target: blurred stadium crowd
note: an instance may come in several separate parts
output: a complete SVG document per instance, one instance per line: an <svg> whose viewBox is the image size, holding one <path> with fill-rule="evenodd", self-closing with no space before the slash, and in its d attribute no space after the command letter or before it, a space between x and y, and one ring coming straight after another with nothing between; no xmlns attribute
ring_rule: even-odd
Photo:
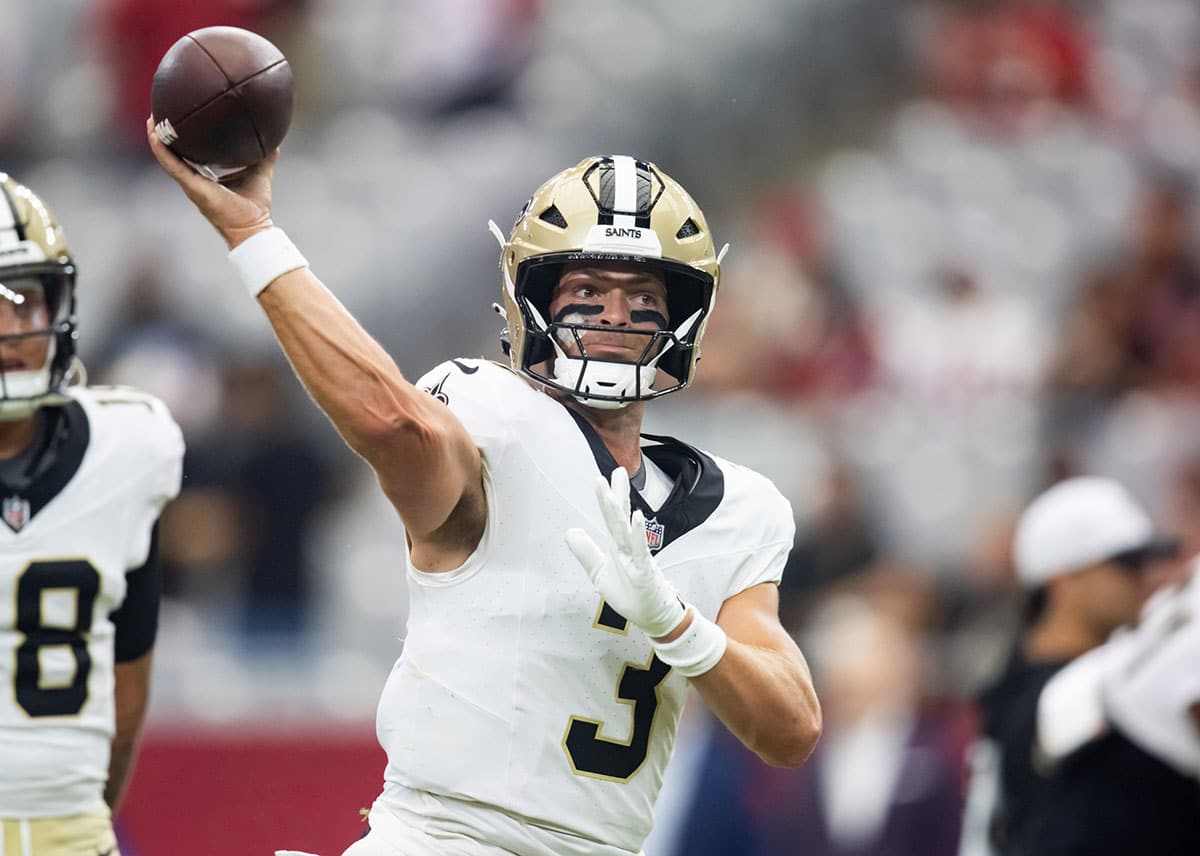
<svg viewBox="0 0 1200 856"><path fill-rule="evenodd" d="M166 399L188 438L184 492L162 520L169 589L156 667L154 722L368 721L404 629L403 532L369 477L308 403L230 271L211 266L216 240L149 161L142 133L151 76L161 54L184 31L216 23L251 27L278 42L295 68L300 102L277 182L276 214L332 287L413 377L454 353L499 356L498 281L486 219L507 223L537 180L591 152L624 151L659 162L694 192L718 234L733 243L695 389L649 408L650 431L677 433L774 477L797 510L798 539L782 589L785 617L813 663L826 712L827 753L790 779L746 769L698 711L686 724L649 853L668 853L687 825L696 776L756 794L753 819L785 852L936 855L954 852L962 793L961 754L973 728L968 700L1005 657L1021 611L1009 553L1014 517L1038 490L1069 473L1107 474L1124 482L1193 556L1200 546L1200 273L1195 187L1200 165L1200 4L1191 0L920 2L916 0L778 0L584 4L576 0L365 0L350 7L334 0L49 0L9 4L0 37L0 167L37 189L63 220L80 266L81 349L95 381L133 383ZM913 715L927 775L903 795L877 783L890 743L863 757L832 737L875 711ZM691 853L741 853L733 826L687 845ZM904 799L906 815L885 812L888 799Z"/></svg>

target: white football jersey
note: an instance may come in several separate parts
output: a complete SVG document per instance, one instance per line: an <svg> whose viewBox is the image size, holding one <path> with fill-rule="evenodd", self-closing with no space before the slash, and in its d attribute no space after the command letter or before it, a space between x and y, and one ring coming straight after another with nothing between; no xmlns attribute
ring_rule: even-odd
<svg viewBox="0 0 1200 856"><path fill-rule="evenodd" d="M101 807L114 728L113 682L114 626L109 617L122 604L126 591L126 572L141 566L147 559L153 527L165 503L179 491L183 448L181 433L160 401L132 389L72 388L63 415L67 432L52 466L23 491L0 496L0 686L0 774L0 818L29 818L74 815Z"/></svg>
<svg viewBox="0 0 1200 856"><path fill-rule="evenodd" d="M1136 627L1117 632L1104 647L1102 687L1103 706L1109 718L1133 743L1189 777L1200 778L1200 731L1190 712L1200 701L1200 562L1185 583L1159 592L1147 603Z"/></svg>
<svg viewBox="0 0 1200 856"><path fill-rule="evenodd" d="M452 360L417 382L456 413L482 452L489 518L478 549L459 569L427 574L408 564L410 611L404 648L382 694L377 718L378 736L388 755L385 790L379 801L405 817L421 817L427 833L460 842L462 832L509 852L528 854L636 854L651 827L653 811L689 683L656 658L647 637L607 606L564 542L567 529L580 526L601 544L608 537L594 492L598 473L610 474L616 463L586 421L503 366L481 360ZM644 453L677 482L669 497L655 512L646 507L647 537L659 565L683 598L712 620L726 599L759 583L779 582L795 527L789 503L765 477L667 438L645 438ZM447 848L446 853L495 851Z"/></svg>

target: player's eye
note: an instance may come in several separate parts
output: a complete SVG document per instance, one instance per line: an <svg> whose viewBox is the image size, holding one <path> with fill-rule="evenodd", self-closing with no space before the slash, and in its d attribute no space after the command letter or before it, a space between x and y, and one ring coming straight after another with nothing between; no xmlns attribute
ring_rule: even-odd
<svg viewBox="0 0 1200 856"><path fill-rule="evenodd" d="M35 291L25 291L19 292L20 296L24 298L21 303L16 303L14 307L19 314L26 315L31 315L45 310L46 306L44 295L39 289Z"/></svg>
<svg viewBox="0 0 1200 856"><path fill-rule="evenodd" d="M657 293L652 291L645 291L637 294L635 299L640 305L655 308L662 308L663 302Z"/></svg>

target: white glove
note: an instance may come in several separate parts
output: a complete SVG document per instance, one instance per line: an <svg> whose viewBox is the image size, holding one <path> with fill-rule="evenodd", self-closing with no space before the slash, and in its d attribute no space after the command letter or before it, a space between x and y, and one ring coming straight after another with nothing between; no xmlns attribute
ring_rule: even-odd
<svg viewBox="0 0 1200 856"><path fill-rule="evenodd" d="M687 609L652 557L646 540L644 515L639 511L631 512L629 479L625 469L618 467L613 471L611 486L601 477L597 477L596 494L610 538L604 549L597 545L583 529L573 528L565 533L568 547L586 571L606 602L616 611L652 638L667 636L686 616Z"/></svg>

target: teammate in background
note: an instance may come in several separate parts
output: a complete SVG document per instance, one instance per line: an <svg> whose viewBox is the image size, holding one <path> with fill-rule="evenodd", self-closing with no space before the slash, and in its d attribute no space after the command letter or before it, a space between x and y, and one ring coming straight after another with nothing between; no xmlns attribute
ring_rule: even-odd
<svg viewBox="0 0 1200 856"><path fill-rule="evenodd" d="M1135 627L1119 630L1107 643L1067 666L1047 684L1038 706L1038 743L1041 754L1053 766L1034 820L1029 856L1124 856L1137 853L1158 856L1192 856L1200 852L1200 569L1194 562L1187 577L1153 595Z"/></svg>
<svg viewBox="0 0 1200 856"><path fill-rule="evenodd" d="M1019 580L1030 591L1025 625L1001 676L981 694L982 734L970 752L971 778L959 856L1026 856L1030 853L1032 812L1043 796L1045 781L1034 758L1038 698L1047 681L1066 664L1103 643L1116 628L1134 620L1142 603L1160 582L1159 574L1177 549L1174 542L1157 535L1147 514L1120 484L1100 477L1077 477L1056 484L1035 499L1022 514L1015 534L1014 559Z"/></svg>
<svg viewBox="0 0 1200 856"><path fill-rule="evenodd" d="M243 281L262 306L297 374L351 447L370 463L406 528L410 609L405 646L379 701L378 732L388 756L384 790L370 811L370 833L347 854L636 854L646 836L689 683L734 733L771 765L799 765L809 756L820 731L820 712L805 659L777 619L777 585L794 535L790 505L766 478L671 438L640 435L645 402L690 382L719 277L719 260L703 214L683 188L651 164L625 156L589 158L543 183L521 212L510 237L499 234L510 367L476 359L451 359L412 384L324 286L270 218L273 155L233 189L195 175L157 140L148 122L149 143L160 162L227 242Z"/></svg>
<svg viewBox="0 0 1200 856"><path fill-rule="evenodd" d="M161 586L156 562L155 529L161 509L179 491L183 448L181 433L160 402L135 390L69 385L81 372L76 357L75 268L62 228L35 193L0 173L0 520L0 682L6 689L0 695L0 853L21 856L88 856L118 853L111 820L132 767L147 700Z"/></svg>

